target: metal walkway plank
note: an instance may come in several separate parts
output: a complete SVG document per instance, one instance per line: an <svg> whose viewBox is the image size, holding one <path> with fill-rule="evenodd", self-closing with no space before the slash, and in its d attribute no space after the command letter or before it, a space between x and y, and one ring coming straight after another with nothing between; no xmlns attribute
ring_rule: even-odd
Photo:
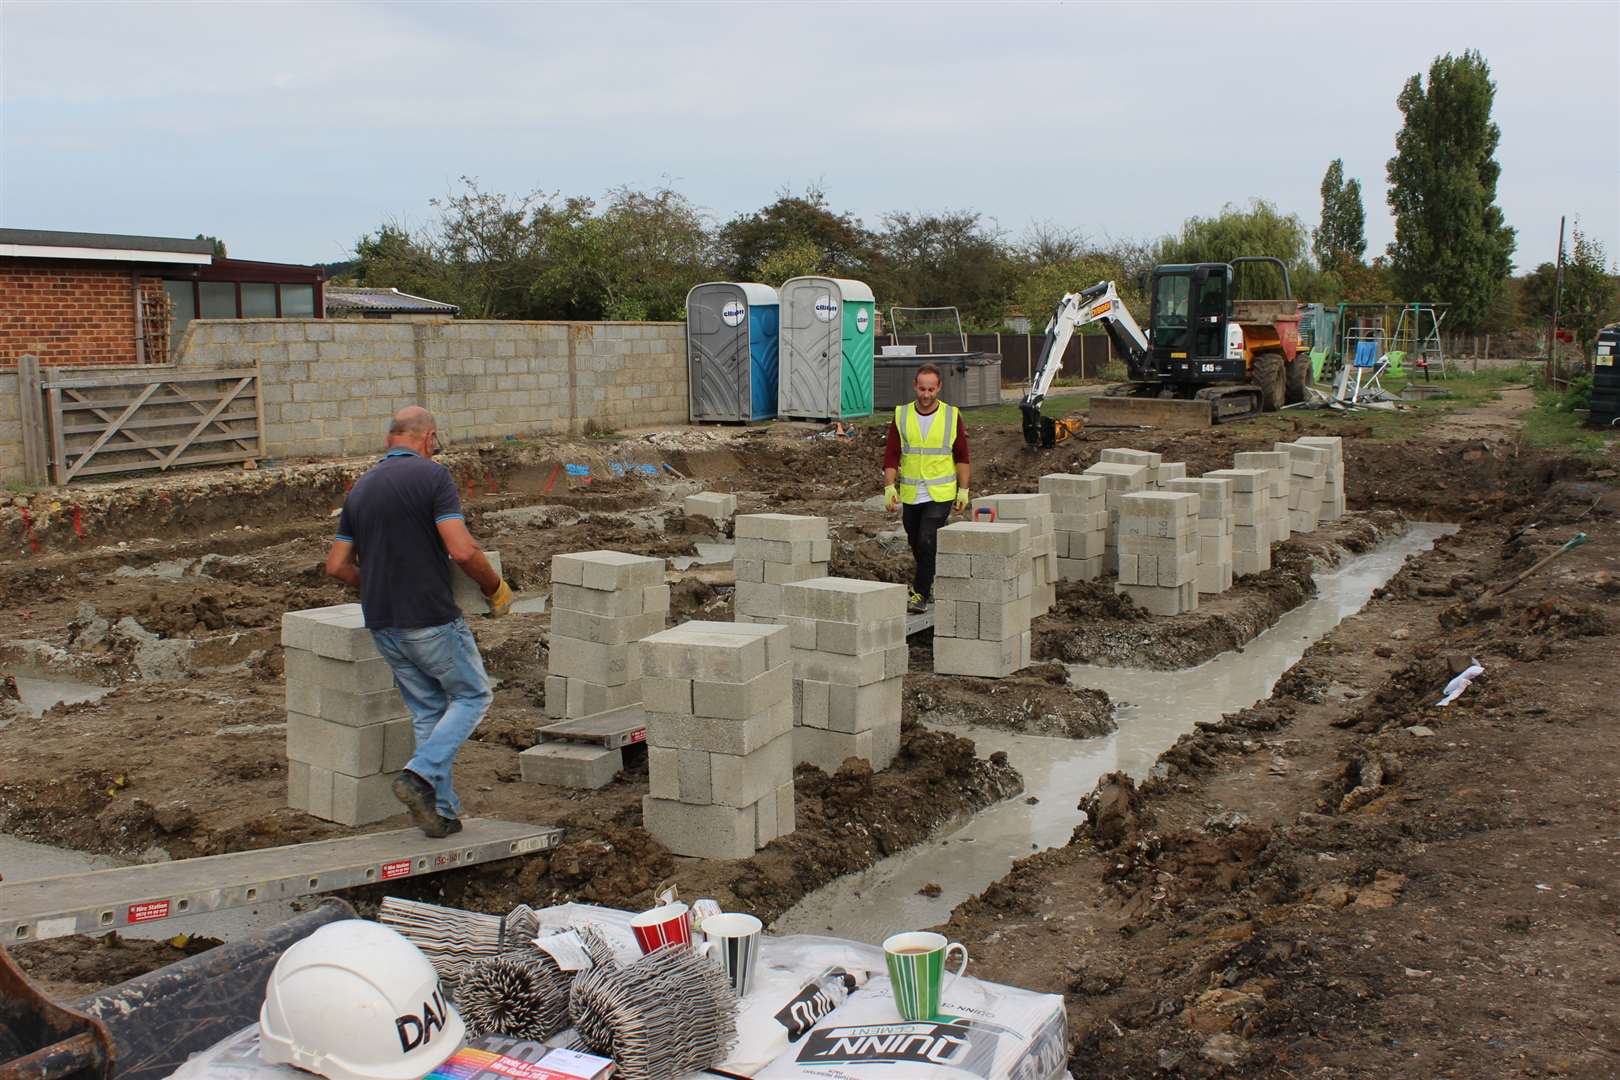
<svg viewBox="0 0 1620 1080"><path fill-rule="evenodd" d="M928 611L920 614L906 614L906 635L909 637L922 631L934 627L934 613L931 606Z"/></svg>
<svg viewBox="0 0 1620 1080"><path fill-rule="evenodd" d="M9 943L112 930L134 924L316 894L437 872L547 850L560 844L562 832L556 827L468 817L460 834L432 840L413 828L265 849L0 884L0 939Z"/></svg>
<svg viewBox="0 0 1620 1080"><path fill-rule="evenodd" d="M646 716L642 705L631 705L617 709L548 724L538 729L543 738L581 741L601 744L610 750L645 741Z"/></svg>

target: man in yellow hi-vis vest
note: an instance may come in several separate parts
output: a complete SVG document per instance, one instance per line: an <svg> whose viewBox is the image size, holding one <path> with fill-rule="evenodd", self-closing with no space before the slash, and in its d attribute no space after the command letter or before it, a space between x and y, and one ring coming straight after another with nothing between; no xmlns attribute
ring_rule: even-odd
<svg viewBox="0 0 1620 1080"><path fill-rule="evenodd" d="M969 456L967 436L958 409L937 399L942 381L939 369L929 362L920 366L914 378L915 403L896 407L889 429L884 462L886 508L891 512L903 506L902 521L916 564L908 611L922 613L930 602L936 562L938 529L947 522L952 508L964 512L969 506Z"/></svg>

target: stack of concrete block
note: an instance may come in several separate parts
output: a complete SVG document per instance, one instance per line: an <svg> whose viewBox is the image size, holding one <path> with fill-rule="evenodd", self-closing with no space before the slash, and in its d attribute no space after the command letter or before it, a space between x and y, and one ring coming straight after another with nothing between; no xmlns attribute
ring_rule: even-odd
<svg viewBox="0 0 1620 1080"><path fill-rule="evenodd" d="M1155 490L1161 486L1160 467L1162 463L1162 454L1126 448L1110 448L1102 450L1098 460L1101 463L1136 465L1146 468L1144 490Z"/></svg>
<svg viewBox="0 0 1620 1080"><path fill-rule="evenodd" d="M1198 593L1213 594L1229 590L1233 581L1233 486L1231 480L1213 477L1172 479L1168 483L1169 491L1193 493L1199 497L1198 534Z"/></svg>
<svg viewBox="0 0 1620 1080"><path fill-rule="evenodd" d="M1034 578L1029 526L1010 522L979 523L966 521L939 529L933 650L935 673L1003 678L1030 664L1031 635L1030 626Z"/></svg>
<svg viewBox="0 0 1620 1080"><path fill-rule="evenodd" d="M1346 513L1342 436L1320 436L1316 437L1302 437L1296 440L1297 444L1325 449L1329 454L1326 479L1323 487L1319 520L1324 523L1338 521Z"/></svg>
<svg viewBox="0 0 1620 1080"><path fill-rule="evenodd" d="M1203 479L1221 479L1230 482L1230 511L1232 522L1232 561L1234 576L1239 577L1262 572L1270 568L1270 529L1267 522L1271 513L1270 474L1268 470L1236 468L1206 472Z"/></svg>
<svg viewBox="0 0 1620 1080"><path fill-rule="evenodd" d="M410 716L387 663L376 650L357 603L284 614L282 625L286 683L288 782L288 805L317 817L357 827L402 813L402 808L391 792L392 781L414 753L414 733Z"/></svg>
<svg viewBox="0 0 1620 1080"><path fill-rule="evenodd" d="M981 506L994 509L995 520L1027 525L1030 529L1030 551L1035 577L1031 606L1031 617L1043 615L1050 611L1056 600L1057 559L1057 541L1052 500L1048 494L1001 494L973 498L973 509L976 515Z"/></svg>
<svg viewBox="0 0 1620 1080"><path fill-rule="evenodd" d="M1049 474L1039 478L1039 491L1051 498L1056 545L1055 566L1059 580L1074 581L1092 580L1102 575L1109 520L1105 497L1107 488L1105 478L1097 475Z"/></svg>
<svg viewBox="0 0 1620 1080"><path fill-rule="evenodd" d="M1113 574L1118 572L1118 522L1119 500L1128 494L1150 489L1150 470L1148 465L1100 461L1087 468L1084 475L1101 476L1106 484L1105 507L1108 517L1102 567L1105 573ZM1136 453L1133 451L1109 451L1105 452Z"/></svg>
<svg viewBox="0 0 1620 1080"><path fill-rule="evenodd" d="M1154 615L1174 615L1196 610L1198 597L1199 495L1189 493L1152 491L1125 495L1120 503L1119 576L1116 592L1127 596Z"/></svg>
<svg viewBox="0 0 1620 1080"><path fill-rule="evenodd" d="M599 550L554 556L552 563L553 599L548 673L545 684L545 712L555 719L583 717L635 704L641 700L637 640L665 628L671 591L664 583L664 560L614 551Z"/></svg>
<svg viewBox="0 0 1620 1080"><path fill-rule="evenodd" d="M848 757L865 758L874 770L885 769L899 752L902 680L909 666L905 622L906 586L895 584L824 576L783 586L783 622L788 626L794 672L794 759L833 774Z"/></svg>
<svg viewBox="0 0 1620 1080"><path fill-rule="evenodd" d="M787 626L691 621L642 639L641 648L651 791L643 800L644 826L674 854L717 859L745 859L771 840L794 831L793 671Z"/></svg>
<svg viewBox="0 0 1620 1080"><path fill-rule="evenodd" d="M1274 451L1268 452L1251 451L1234 454L1234 467L1240 469L1264 469L1268 475L1267 489L1269 500L1264 526L1268 543L1274 544L1289 539L1292 531L1289 510L1291 457L1285 452Z"/></svg>
<svg viewBox="0 0 1620 1080"><path fill-rule="evenodd" d="M734 521L736 588L734 598L734 614L738 622L779 623L782 612L782 588L785 584L826 576L831 550L826 517L765 513L738 516Z"/></svg>
<svg viewBox="0 0 1620 1080"><path fill-rule="evenodd" d="M1274 444L1274 450L1290 455L1290 489L1289 504L1291 532L1307 533L1315 531L1319 524L1331 455L1327 448L1295 442L1279 442Z"/></svg>
<svg viewBox="0 0 1620 1080"><path fill-rule="evenodd" d="M1161 490L1174 490L1171 485L1172 480L1187 478L1187 468L1185 462L1161 462L1157 470L1156 489Z"/></svg>
<svg viewBox="0 0 1620 1080"><path fill-rule="evenodd" d="M736 498L734 494L727 493L701 492L686 497L683 504L683 511L687 518L702 517L712 522L718 527L723 527L734 516L736 509Z"/></svg>

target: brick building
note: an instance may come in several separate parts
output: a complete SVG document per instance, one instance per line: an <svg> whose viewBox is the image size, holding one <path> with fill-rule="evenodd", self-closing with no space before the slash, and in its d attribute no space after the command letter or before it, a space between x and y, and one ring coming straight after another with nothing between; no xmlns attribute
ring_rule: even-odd
<svg viewBox="0 0 1620 1080"><path fill-rule="evenodd" d="M20 356L33 354L45 365L167 363L191 318L322 317L321 273L316 267L226 259L214 256L212 241L123 235L0 228L0 366L14 366Z"/></svg>

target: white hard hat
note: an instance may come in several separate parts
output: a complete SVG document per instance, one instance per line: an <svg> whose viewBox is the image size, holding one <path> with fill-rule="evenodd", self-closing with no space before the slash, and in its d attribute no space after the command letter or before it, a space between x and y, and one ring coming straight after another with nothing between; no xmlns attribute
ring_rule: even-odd
<svg viewBox="0 0 1620 1080"><path fill-rule="evenodd" d="M442 991L435 970L423 954L398 932L376 923L355 919L328 924L285 950L270 977L260 1017L261 1057L267 1063L287 1063L334 1080L416 1080L431 1072L462 1046L466 1034L463 1022Z"/></svg>

